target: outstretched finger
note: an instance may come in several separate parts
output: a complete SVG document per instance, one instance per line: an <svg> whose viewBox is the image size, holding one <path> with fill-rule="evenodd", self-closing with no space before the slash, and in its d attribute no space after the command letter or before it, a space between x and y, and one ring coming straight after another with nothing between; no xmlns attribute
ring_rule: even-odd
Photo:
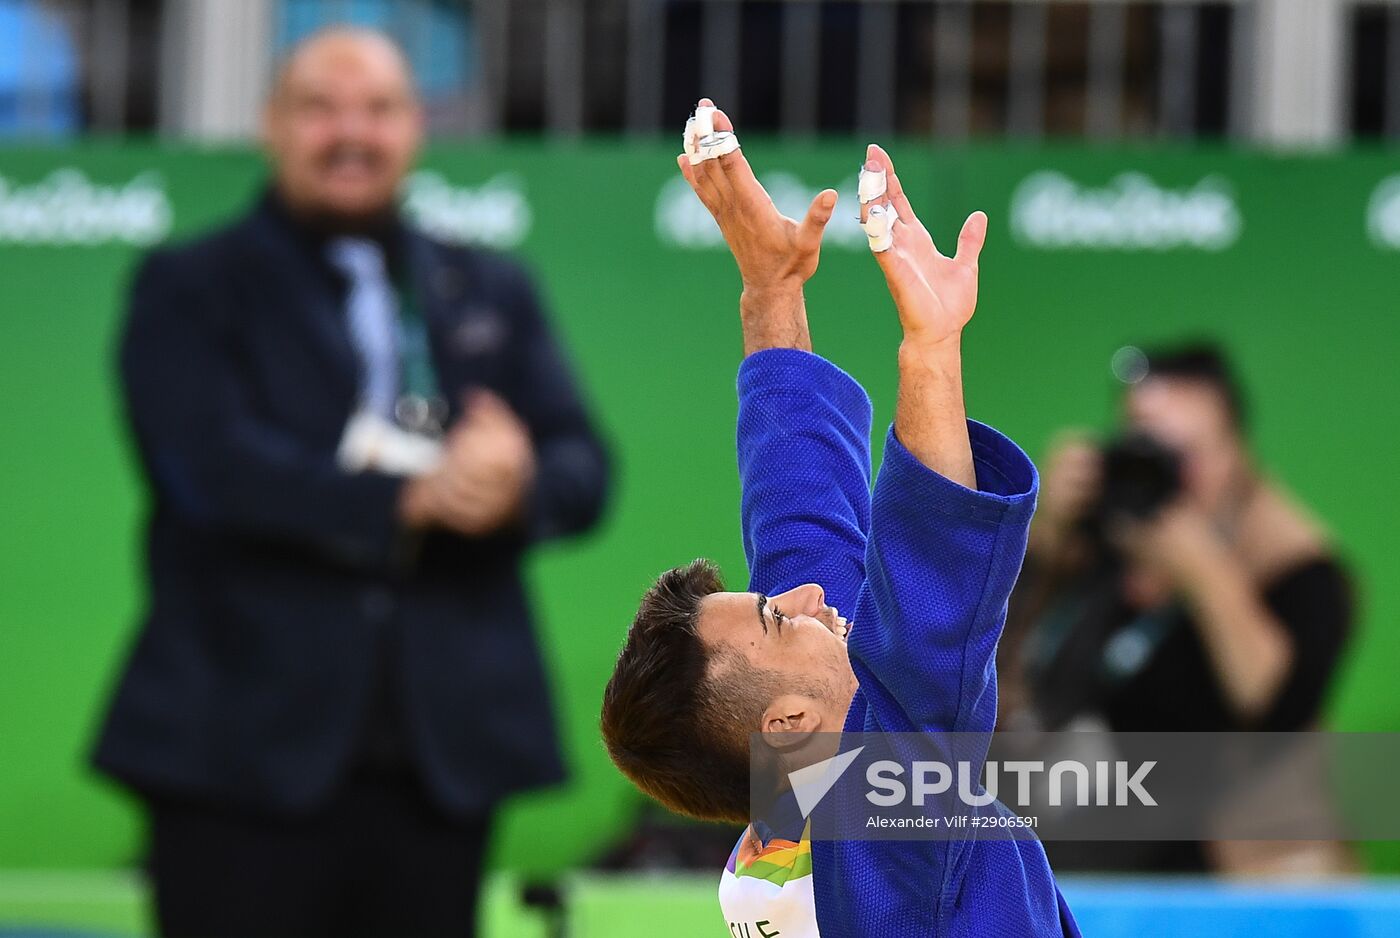
<svg viewBox="0 0 1400 938"><path fill-rule="evenodd" d="M986 237L988 221L986 214L979 210L972 213L965 222L959 235L957 252L954 260L969 267L974 271L978 269L978 262Z"/></svg>
<svg viewBox="0 0 1400 938"><path fill-rule="evenodd" d="M734 131L732 121L723 112L718 110L710 98L706 97L699 99L691 116L686 125L686 146L688 151L702 137L713 133ZM696 118L700 109L710 109L714 112L709 115L708 126L701 126Z"/></svg>
<svg viewBox="0 0 1400 938"><path fill-rule="evenodd" d="M899 217L912 226L921 224L905 194L891 158L880 145L872 143L867 146L867 160L872 161L886 172L886 197L895 207Z"/></svg>
<svg viewBox="0 0 1400 938"><path fill-rule="evenodd" d="M683 153L678 155L676 159L678 167L683 177L693 189L697 189L698 183L690 164L688 154Z"/></svg>
<svg viewBox="0 0 1400 938"><path fill-rule="evenodd" d="M682 165L682 172L695 189L700 198L712 211L732 198L732 185L722 170L714 166L714 160L704 160L690 163L689 152L680 158L688 165ZM712 99L705 97L697 102L696 108L714 107ZM686 144L687 152L695 142L695 139L687 139ZM693 132L687 122L687 136ZM730 126L727 116L723 123Z"/></svg>
<svg viewBox="0 0 1400 938"><path fill-rule="evenodd" d="M713 127L716 132L733 132L735 128L732 121L724 111L717 108L713 116ZM707 106L716 107L710 99L703 98L699 106Z"/></svg>
<svg viewBox="0 0 1400 938"><path fill-rule="evenodd" d="M832 217L838 196L835 190L825 189L815 197L799 226L797 234L797 243L805 250L814 250L819 247L825 227Z"/></svg>
<svg viewBox="0 0 1400 938"><path fill-rule="evenodd" d="M887 194L880 196L869 202L861 202L858 206L858 220L863 225L868 221L870 208L875 205L884 205L888 204ZM868 159L862 166L863 172L879 172L882 167L880 163L873 159Z"/></svg>
<svg viewBox="0 0 1400 938"><path fill-rule="evenodd" d="M909 287L921 277L917 269L906 253L895 243L890 249L873 254L885 278L888 289L897 306L901 305L902 300ZM896 231L894 235L897 240L900 233Z"/></svg>
<svg viewBox="0 0 1400 938"><path fill-rule="evenodd" d="M768 201L768 195L759 182L741 149L737 149L706 163L718 164L719 172L713 175L722 175L728 187L728 194L746 202L758 201L763 202ZM716 132L734 132L733 121L721 110L717 109L713 115L713 127ZM711 99L702 99L699 106L714 106L706 103Z"/></svg>
<svg viewBox="0 0 1400 938"><path fill-rule="evenodd" d="M692 165L691 169L696 178L713 193L717 203L721 205L728 204L734 197L734 187L723 169L716 165L717 160L703 160Z"/></svg>
<svg viewBox="0 0 1400 938"><path fill-rule="evenodd" d="M677 158L677 164L683 176L704 206L712 212L718 208L719 202L719 194L715 191L712 181L707 178L702 180L695 171L695 167L690 163L688 154L680 154Z"/></svg>

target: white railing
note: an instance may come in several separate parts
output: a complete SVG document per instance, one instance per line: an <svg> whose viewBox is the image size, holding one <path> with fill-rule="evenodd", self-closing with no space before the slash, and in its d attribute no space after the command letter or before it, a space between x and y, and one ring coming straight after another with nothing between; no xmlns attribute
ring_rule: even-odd
<svg viewBox="0 0 1400 938"><path fill-rule="evenodd" d="M1354 18L1361 9L1381 7L1385 33L1382 131L1400 139L1400 0L775 0L782 11L776 36L777 118L766 130L804 136L824 129L819 100L822 75L848 75L858 104L853 131L933 131L941 139L1000 134L1023 138L1067 133L1097 139L1143 136L1182 138L1209 132L1280 145L1329 145L1352 135ZM644 136L671 129L676 60L685 57L695 83L741 113L746 99L740 56L755 0L459 0L464 33L471 35L474 67L462 85L459 107L434 117L444 132L511 131L526 123L555 135L570 136L609 127ZM81 62L80 87L85 129L105 133L131 129L133 113L156 113L161 130L194 137L244 137L252 133L278 45L286 0L27 0L32 8L63 23ZM420 65L433 49L431 9L444 0L386 0L387 24ZM1051 74L1064 45L1076 49L1078 126L1067 126L1050 103L1064 79ZM36 65L35 80L20 81L18 114L43 115L52 100ZM331 23L362 8L345 0L296 0L302 13ZM854 53L831 61L829 13L837 9L856 24L844 41ZM914 62L890 54L914 20L927 38ZM990 43L996 46L995 106L988 107L987 63L974 60ZM1062 10L1071 8L1082 33L1050 50L1051 35L1064 39ZM682 15L697 25L692 34L679 35L675 24ZM1201 105L1225 119L1206 126ZM133 107L133 98L153 93L161 100ZM896 100L912 98L917 112L896 109ZM1203 69L1207 51L1225 67ZM158 30L160 55L145 56Z"/></svg>

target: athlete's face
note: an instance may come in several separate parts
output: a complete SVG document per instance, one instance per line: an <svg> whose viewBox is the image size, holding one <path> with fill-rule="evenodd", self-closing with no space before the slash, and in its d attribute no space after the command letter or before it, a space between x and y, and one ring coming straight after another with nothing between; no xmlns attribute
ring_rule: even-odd
<svg viewBox="0 0 1400 938"><path fill-rule="evenodd" d="M851 626L838 610L828 605L823 590L818 584L807 584L771 597L751 592L710 594L701 604L698 626L700 637L710 650L741 654L754 669L775 675L783 690L756 731L839 731L857 686L845 642Z"/></svg>

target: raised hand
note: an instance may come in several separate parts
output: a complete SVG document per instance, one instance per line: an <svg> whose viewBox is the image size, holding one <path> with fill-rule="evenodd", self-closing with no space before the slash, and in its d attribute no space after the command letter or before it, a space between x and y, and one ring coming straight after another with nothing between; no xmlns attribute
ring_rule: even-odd
<svg viewBox="0 0 1400 938"><path fill-rule="evenodd" d="M972 213L962 226L955 255L949 257L940 252L906 197L888 153L873 143L867 149L866 171L885 173L886 194L861 208L861 223L866 223L872 205L893 206L897 215L891 248L874 254L884 274L904 329L906 342L921 347L935 347L957 338L975 311L978 283L978 258L986 237L987 216L979 211Z"/></svg>
<svg viewBox="0 0 1400 938"><path fill-rule="evenodd" d="M963 398L960 333L975 311L978 282L978 258L986 234L986 215L976 211L965 221L954 257L942 254L910 205L888 154L873 143L867 149L861 184L861 219L894 301L905 334L899 351L900 377L895 418L895 433L904 446L925 466L970 489L977 485ZM886 228L884 224L892 210L896 219ZM884 192L877 183L882 175Z"/></svg>
<svg viewBox="0 0 1400 938"><path fill-rule="evenodd" d="M682 174L715 219L735 259L746 290L767 290L787 286L799 286L813 275L818 265L822 234L836 204L837 192L828 188L817 195L800 223L781 214L756 178L741 149L731 153L692 165L684 153L677 160ZM714 126L717 131L733 131L733 124L722 110L714 113ZM701 98L699 107L714 106L709 98Z"/></svg>
<svg viewBox="0 0 1400 938"><path fill-rule="evenodd" d="M822 234L836 204L836 191L828 189L818 193L801 222L782 216L755 176L743 152L737 149L721 156L692 164L687 153L677 157L681 172L716 221L736 261L743 284L740 309L745 355L771 348L793 348L810 351L812 346L806 318L803 285L817 269ZM713 113L714 129L719 132L733 132L733 124L721 110ZM698 107L713 107L709 98L701 98Z"/></svg>

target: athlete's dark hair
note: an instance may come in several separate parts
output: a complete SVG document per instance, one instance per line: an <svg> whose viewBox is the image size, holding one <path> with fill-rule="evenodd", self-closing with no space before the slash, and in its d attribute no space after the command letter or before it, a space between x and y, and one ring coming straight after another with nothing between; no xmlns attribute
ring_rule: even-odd
<svg viewBox="0 0 1400 938"><path fill-rule="evenodd" d="M1207 385L1214 389L1226 405L1228 415L1235 430L1243 434L1246 428L1247 409L1243 390L1235 375L1234 369L1227 354L1221 346L1209 341L1199 340L1176 346L1144 349L1146 364L1146 377L1161 377L1187 379Z"/></svg>
<svg viewBox="0 0 1400 938"><path fill-rule="evenodd" d="M600 728L609 754L618 768L642 790L672 810L696 818L746 823L749 815L749 736L760 729L762 714L775 695L776 681L734 653L719 659L704 645L697 630L701 600L724 589L721 573L712 562L701 559L663 573L644 596L604 695Z"/></svg>

